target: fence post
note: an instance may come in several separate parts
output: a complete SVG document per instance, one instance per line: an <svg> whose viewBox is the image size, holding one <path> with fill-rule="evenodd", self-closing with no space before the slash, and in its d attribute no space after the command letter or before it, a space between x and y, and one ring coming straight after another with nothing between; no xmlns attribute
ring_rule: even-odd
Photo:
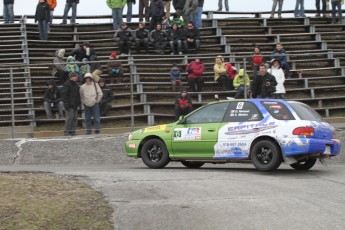
<svg viewBox="0 0 345 230"><path fill-rule="evenodd" d="M244 76L244 90L243 95L244 93L244 99L247 99L247 93L246 78L246 58L243 58L243 62Z"/></svg>
<svg viewBox="0 0 345 230"><path fill-rule="evenodd" d="M11 128L11 135L12 139L15 138L14 135L15 120L14 111L14 88L13 83L14 85L13 80L13 68L10 68L10 84L11 100L11 125L12 123Z"/></svg>
<svg viewBox="0 0 345 230"><path fill-rule="evenodd" d="M129 62L130 78L130 94L131 100L130 98L131 108L131 130L134 131L134 97L133 99L134 95L133 89L134 91L133 82L133 69L132 71L133 65L133 59L131 58L129 58Z"/></svg>

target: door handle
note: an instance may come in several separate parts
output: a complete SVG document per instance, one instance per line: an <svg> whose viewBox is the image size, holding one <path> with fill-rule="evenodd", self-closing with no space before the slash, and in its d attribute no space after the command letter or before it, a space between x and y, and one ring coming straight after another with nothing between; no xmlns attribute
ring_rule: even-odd
<svg viewBox="0 0 345 230"><path fill-rule="evenodd" d="M215 132L215 129L208 129L208 132Z"/></svg>

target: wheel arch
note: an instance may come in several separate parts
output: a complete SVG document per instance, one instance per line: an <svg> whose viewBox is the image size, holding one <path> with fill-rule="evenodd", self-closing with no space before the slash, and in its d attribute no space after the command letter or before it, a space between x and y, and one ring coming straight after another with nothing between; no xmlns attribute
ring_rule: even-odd
<svg viewBox="0 0 345 230"><path fill-rule="evenodd" d="M159 136L155 135L152 135L148 136L141 140L141 141L138 148L137 157L140 158L141 158L141 151L144 144L148 141L153 139L157 139L161 141L166 145L165 141Z"/></svg>
<svg viewBox="0 0 345 230"><path fill-rule="evenodd" d="M281 156L283 155L282 152L282 151L281 147L276 139L270 136L260 136L253 140L250 146L249 152L249 156L250 160L252 158L251 154L253 146L258 142L262 140L267 140L271 141L276 144L280 152Z"/></svg>

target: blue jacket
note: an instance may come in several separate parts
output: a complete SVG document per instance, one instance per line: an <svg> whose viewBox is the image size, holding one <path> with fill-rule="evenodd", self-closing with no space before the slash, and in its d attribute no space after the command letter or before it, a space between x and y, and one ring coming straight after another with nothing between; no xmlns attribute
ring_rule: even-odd
<svg viewBox="0 0 345 230"><path fill-rule="evenodd" d="M282 62L282 64L287 62L287 57L288 56L284 55L288 53L284 50L286 49L282 49L279 51L275 49L275 50L272 51L272 59L275 59L280 61L281 64Z"/></svg>
<svg viewBox="0 0 345 230"><path fill-rule="evenodd" d="M172 81L181 80L181 73L179 69L175 68L174 68L172 69L171 69L170 73L170 77Z"/></svg>

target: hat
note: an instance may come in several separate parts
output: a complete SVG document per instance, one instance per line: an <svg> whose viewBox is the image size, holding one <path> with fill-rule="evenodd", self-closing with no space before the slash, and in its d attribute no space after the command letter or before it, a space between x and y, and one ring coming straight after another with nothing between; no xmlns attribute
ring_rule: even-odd
<svg viewBox="0 0 345 230"><path fill-rule="evenodd" d="M110 56L111 57L115 59L117 59L117 53L116 52L112 52Z"/></svg>
<svg viewBox="0 0 345 230"><path fill-rule="evenodd" d="M87 73L84 75L84 79L88 78L93 79L92 76L92 74L91 73Z"/></svg>
<svg viewBox="0 0 345 230"><path fill-rule="evenodd" d="M83 41L83 43L79 46L83 47L84 46L88 46L89 48L90 44L89 41Z"/></svg>
<svg viewBox="0 0 345 230"><path fill-rule="evenodd" d="M56 83L55 80L51 79L47 81L47 85L54 85L55 87Z"/></svg>
<svg viewBox="0 0 345 230"><path fill-rule="evenodd" d="M98 82L105 82L105 79L104 78L100 78Z"/></svg>
<svg viewBox="0 0 345 230"><path fill-rule="evenodd" d="M187 93L187 90L183 88L182 90L181 88L181 93Z"/></svg>
<svg viewBox="0 0 345 230"><path fill-rule="evenodd" d="M78 73L77 73L73 71L74 72L70 72L69 75L69 79L71 79L73 77L78 77Z"/></svg>

